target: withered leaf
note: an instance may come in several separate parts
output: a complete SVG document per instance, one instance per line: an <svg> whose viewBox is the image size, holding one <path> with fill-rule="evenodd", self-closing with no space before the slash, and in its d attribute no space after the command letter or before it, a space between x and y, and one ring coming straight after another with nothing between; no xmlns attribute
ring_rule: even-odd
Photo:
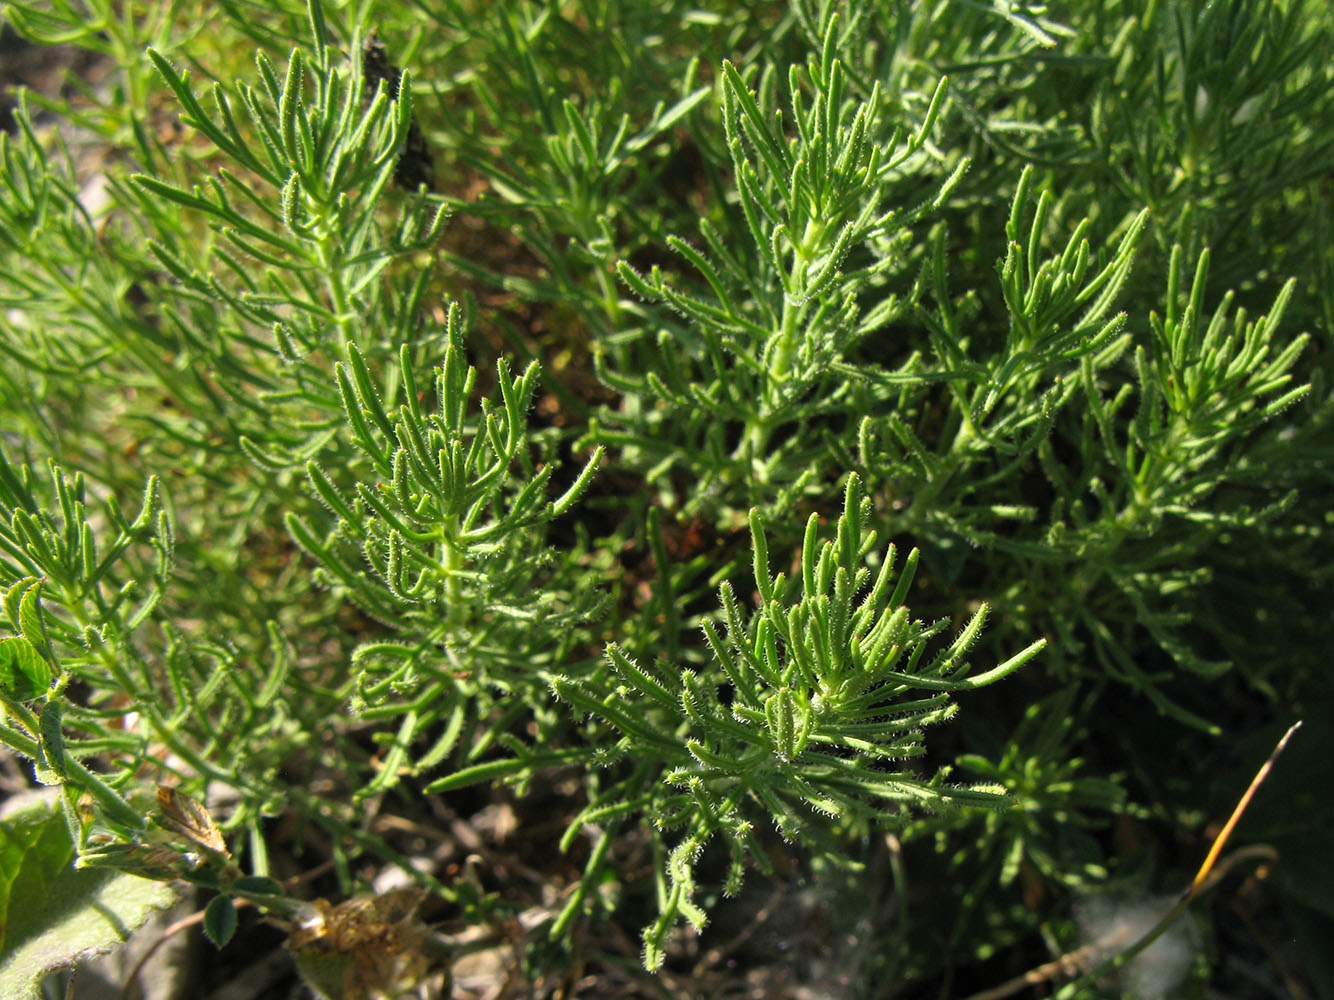
<svg viewBox="0 0 1334 1000"><path fill-rule="evenodd" d="M432 191L434 183L434 164L428 144L414 116L410 120L403 149L395 165L394 180L403 189L416 192L421 185ZM385 45L372 33L361 54L363 81L362 102L364 107L369 105L380 82L384 82L387 96L398 100L402 75L400 69L389 60Z"/></svg>
<svg viewBox="0 0 1334 1000"><path fill-rule="evenodd" d="M428 931L415 915L426 894L416 889L399 889L377 896L357 897L333 907L324 899L314 901L318 916L293 932L287 942L307 983L324 996L341 1000L362 1000L397 996L424 976L434 961L421 946Z"/></svg>
<svg viewBox="0 0 1334 1000"><path fill-rule="evenodd" d="M206 808L173 788L157 785L157 796L164 826L185 837L197 845L213 852L229 857L223 837Z"/></svg>

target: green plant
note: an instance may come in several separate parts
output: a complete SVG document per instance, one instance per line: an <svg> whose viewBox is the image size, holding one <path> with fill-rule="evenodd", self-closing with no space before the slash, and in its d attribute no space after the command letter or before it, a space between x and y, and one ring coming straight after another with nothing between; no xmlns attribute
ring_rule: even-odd
<svg viewBox="0 0 1334 1000"><path fill-rule="evenodd" d="M863 528L871 505L850 476L835 539L818 545L818 518L812 514L795 577L770 576L762 518L752 510L751 527L759 611L748 617L726 583L720 594L726 625L725 639L706 621L703 630L715 659L708 674L667 664L639 665L616 643L607 647L607 665L587 676L554 678L552 688L562 700L596 720L587 752L561 755L563 764L582 758L588 768L634 763L631 774L598 790L568 825L562 844L567 847L589 822L608 825L584 875L585 885L597 874L611 836L624 819L642 814L660 831L682 829L660 879L661 914L645 932L645 965L660 966L667 936L679 916L702 928L706 915L693 900L697 856L716 834L726 841L731 858L724 893L738 892L749 860L764 865L764 851L753 830L764 819L774 822L786 840L818 843L824 838L814 817L875 820L893 827L910 806L940 810L960 803L997 806L996 788L953 787L885 769L885 763L922 755L922 728L952 716L949 692L975 689L999 680L1039 653L1042 639L984 674L970 678L962 656L981 632L987 613L983 605L949 646L926 659L927 644L949 624L912 621L904 601L917 564L915 549L896 578L896 549L874 553L875 534ZM426 788L438 793L502 776L528 778L547 760L522 753L512 762L487 763L451 774ZM562 928L584 900L576 891L555 927ZM720 682L731 689L727 704L720 699Z"/></svg>
<svg viewBox="0 0 1334 1000"><path fill-rule="evenodd" d="M14 133L0 135L0 562L0 740L52 786L78 863L208 889L207 933L221 944L251 903L290 928L303 971L323 996L395 995L461 950L440 928L531 919L517 947L534 990L619 968L639 948L594 932L626 919L644 926L641 961L670 984L691 935L746 909L743 874L785 891L795 865L866 924L847 990L937 982L957 965L980 989L1076 940L1075 894L1147 891L1217 807L1228 741L1325 698L1330 536L1324 500L1332 480L1327 152L1334 141L1333 17L1314 2L1094 0L1057 13L1035 5L861 2L683 3L219 0L203 9L27 0L3 4L5 21L34 45L80 47L108 61L110 84L17 98ZM431 854L486 809L513 814L520 831L476 865ZM724 972L699 959L691 989L727 991ZM327 862L334 874L315 891L284 878ZM1155 751L1169 730L1191 753L1171 762Z"/></svg>

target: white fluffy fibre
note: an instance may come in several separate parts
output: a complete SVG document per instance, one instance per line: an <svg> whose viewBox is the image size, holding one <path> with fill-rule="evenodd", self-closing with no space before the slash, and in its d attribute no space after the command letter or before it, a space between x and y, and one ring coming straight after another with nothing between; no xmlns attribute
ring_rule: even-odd
<svg viewBox="0 0 1334 1000"><path fill-rule="evenodd" d="M1076 909L1076 918L1085 942L1098 948L1096 962L1127 948L1150 930L1175 902L1173 897L1142 898L1130 900L1094 896L1083 899ZM1198 949L1198 934L1190 915L1186 914L1144 951L1137 956L1121 970L1122 987L1137 1000L1160 1000L1171 995L1171 991L1185 976Z"/></svg>

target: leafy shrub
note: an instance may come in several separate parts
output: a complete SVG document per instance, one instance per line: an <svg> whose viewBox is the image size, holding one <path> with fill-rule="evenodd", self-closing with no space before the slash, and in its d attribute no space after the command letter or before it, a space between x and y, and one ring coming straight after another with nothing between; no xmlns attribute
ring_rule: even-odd
<svg viewBox="0 0 1334 1000"><path fill-rule="evenodd" d="M23 93L0 147L1 563L5 596L2 741L54 786L79 863L217 889L204 924L219 944L235 933L237 900L287 922L306 979L326 996L406 990L448 946L417 915L485 926L524 909L512 887L431 862L407 830L488 804L558 816L560 857L540 853L548 894L523 946L530 979L617 965L616 922L639 921L649 970L680 968L692 927L724 917L748 870L781 889L804 869L827 898L854 902L863 949L830 953L844 989L903 996L963 965L984 986L1076 939L1075 899L1098 890L1142 894L1173 875L1172 830L1195 831L1235 792L1224 735L1270 729L1327 697L1330 446L1329 340L1334 312L1328 170L1334 139L1330 12L1314 3L1101 0L1050 13L1034 5L851 3L382 3L350 6L219 0L206 10L8 2L5 17L29 41L97 52L112 75L63 98ZM283 883L294 858L332 863L339 908ZM397 962L357 960L370 926ZM1328 897L1300 902L1296 923L1332 912Z"/></svg>

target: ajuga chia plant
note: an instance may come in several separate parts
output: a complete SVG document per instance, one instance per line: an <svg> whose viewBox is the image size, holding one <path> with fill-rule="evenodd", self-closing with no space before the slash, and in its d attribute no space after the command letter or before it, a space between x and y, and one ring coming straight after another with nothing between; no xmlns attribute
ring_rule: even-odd
<svg viewBox="0 0 1334 1000"><path fill-rule="evenodd" d="M40 52L92 52L100 70L56 93L21 90L0 146L0 742L58 796L21 829L61 829L79 866L201 887L212 940L243 934L250 907L283 924L310 984L324 996L404 995L498 928L536 995L583 985L626 996L627 967L658 970L652 989L727 995L727 960L770 985L885 994L989 988L1077 943L1076 898L1102 891L1155 895L1226 795L1233 743L1328 699L1329 528L1332 290L1328 164L1334 141L1334 14L1317 2L1093 0L1070 9L940 2L600 3L220 1L195 7L22 1L0 6L7 24ZM1267 905L1324 913L1288 852ZM779 894L793 948L764 950L756 887ZM23 988L85 947L83 938L27 964ZM15 847L3 864L38 882L50 858ZM1315 802L1300 822L1334 822Z"/></svg>
<svg viewBox="0 0 1334 1000"><path fill-rule="evenodd" d="M819 543L818 516L811 515L794 579L771 575L761 514L752 510L751 533L759 610L746 615L731 586L720 590L725 634L706 623L703 630L714 658L707 671L679 670L671 663L638 664L617 643L608 646L606 665L582 678L558 677L551 684L558 697L594 720L589 749L561 760L631 772L604 785L566 829L565 847L591 822L606 827L583 881L589 885L618 826L630 819L648 819L658 831L682 830L660 875L661 916L644 932L646 966L661 965L667 936L679 916L702 928L706 915L694 901L694 863L715 835L725 840L731 858L724 893L738 892L748 860L766 864L754 827L771 820L789 841L820 840L817 818L898 823L909 806L940 810L960 802L995 806L999 786L963 788L884 769L886 764L923 754L922 729L955 713L948 693L979 688L1001 679L1037 654L1046 641L1040 640L991 670L971 678L962 657L985 624L987 609L982 605L952 642L927 658L928 645L949 623L912 621L905 600L919 557L911 551L897 576L897 550L875 551L876 534L863 528L871 506L854 475L847 483L844 508L831 540ZM502 776L528 778L548 760L521 755L509 762L491 762L444 777L426 790L445 791ZM570 919L583 899L576 892L556 926ZM720 683L731 691L724 704Z"/></svg>

